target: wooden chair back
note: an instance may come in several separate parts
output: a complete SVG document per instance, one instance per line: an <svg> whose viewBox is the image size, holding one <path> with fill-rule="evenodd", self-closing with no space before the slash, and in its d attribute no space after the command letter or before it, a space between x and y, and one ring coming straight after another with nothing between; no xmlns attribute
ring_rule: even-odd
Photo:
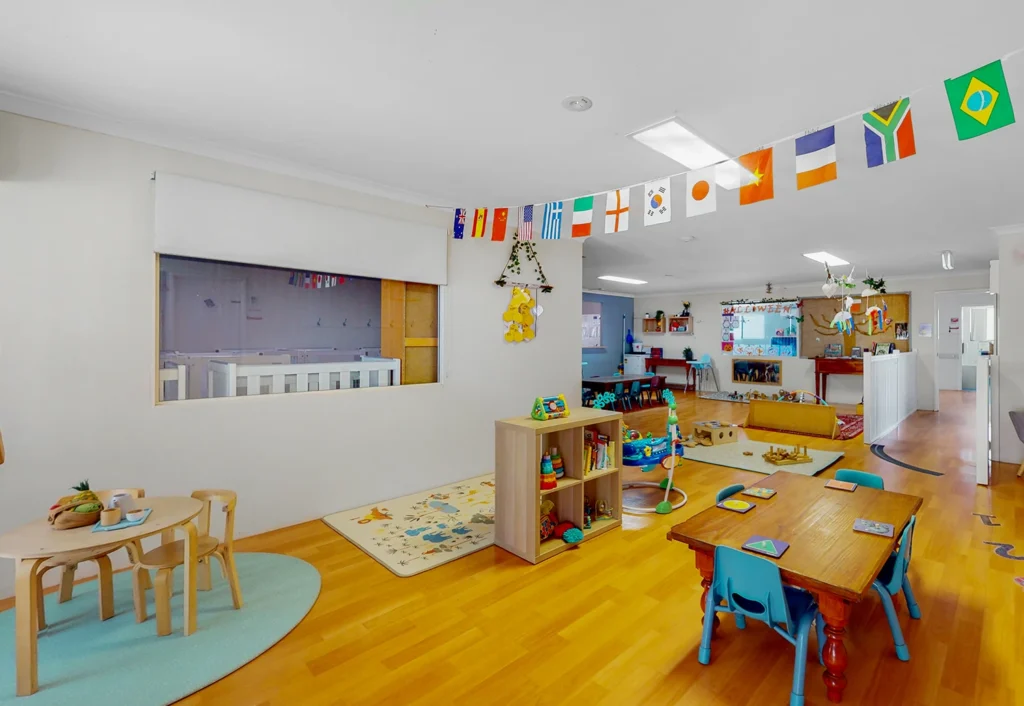
<svg viewBox="0 0 1024 706"><path fill-rule="evenodd" d="M115 489L98 490L94 491L97 496L105 507L109 505L111 498L119 494L126 494L136 499L145 498L145 490L142 488L119 488Z"/></svg>
<svg viewBox="0 0 1024 706"><path fill-rule="evenodd" d="M230 552L233 546L234 516L237 500L237 495L234 491L221 489L195 490L191 495L192 498L200 500L204 503L203 509L197 518L198 532L199 536L210 536L211 503L215 501L221 504L226 515L223 542Z"/></svg>

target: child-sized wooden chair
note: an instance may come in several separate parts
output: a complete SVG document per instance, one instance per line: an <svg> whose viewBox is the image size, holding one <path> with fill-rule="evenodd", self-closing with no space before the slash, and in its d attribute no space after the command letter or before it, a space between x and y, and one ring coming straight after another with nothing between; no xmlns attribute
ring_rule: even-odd
<svg viewBox="0 0 1024 706"><path fill-rule="evenodd" d="M94 550L57 555L44 562L37 572L37 588L41 596L43 591L43 575L52 568L61 568L61 575L58 602L65 603L72 599L76 572L78 564L88 561L95 561L98 568L98 591L100 620L107 620L114 615L113 600L112 566L109 556L123 546L126 550L131 564L135 565L142 554L141 544L137 539L123 544L116 542L116 532L111 534L111 538L115 540L113 545ZM111 499L116 495L123 494L129 495L137 500L145 497L145 491L141 488L123 488L117 489L94 491L104 507L108 507ZM38 605L38 630L46 628L44 600L39 600ZM144 586L149 587L149 573L144 571L140 578Z"/></svg>
<svg viewBox="0 0 1024 706"><path fill-rule="evenodd" d="M817 607L812 594L797 588L783 585L778 567L770 561L732 548L720 546L715 549L713 579L706 598L706 609L698 658L700 663L706 665L710 663L714 613L719 612L732 613L738 617L745 616L764 622L796 648L790 706L803 706L807 648L812 623L817 613Z"/></svg>
<svg viewBox="0 0 1024 706"><path fill-rule="evenodd" d="M916 523L916 516L912 516L901 537L899 550L891 555L872 584L872 588L879 594L892 635L897 656L902 661L910 661L909 649L906 645L892 598L902 589L907 603L911 619L920 619L921 613L912 590L907 573L909 567L914 527ZM824 628L823 621L819 619L816 624L819 644L819 660L823 663L821 651L824 644Z"/></svg>
<svg viewBox="0 0 1024 706"><path fill-rule="evenodd" d="M198 544L197 551L198 565L197 586L200 591L211 591L210 559L215 556L221 564L222 574L229 584L235 609L242 609L243 603L233 552L234 515L237 502L237 494L229 490L196 490L191 497L203 501L204 507L197 519L198 527ZM143 554L133 570L133 596L137 623L145 622L148 618L145 590L142 583L141 575L145 570L152 569L158 571L153 581L156 607L157 635L163 636L171 633L171 620L170 603L173 587L173 570L184 563L184 540L175 540ZM223 543L209 533L211 508L213 501L222 504L226 516Z"/></svg>

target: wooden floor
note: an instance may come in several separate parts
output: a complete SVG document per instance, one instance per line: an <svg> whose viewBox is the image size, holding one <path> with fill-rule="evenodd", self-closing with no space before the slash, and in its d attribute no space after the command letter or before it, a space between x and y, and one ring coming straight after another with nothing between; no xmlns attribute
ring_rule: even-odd
<svg viewBox="0 0 1024 706"><path fill-rule="evenodd" d="M712 504L713 493L729 483L758 481L761 475L684 461L675 481L690 495L688 505L668 516L627 517L623 528L534 567L494 547L411 578L397 578L319 521L241 540L237 550L287 553L312 562L323 575L323 590L311 613L292 633L251 664L179 703L191 705L442 704L643 705L680 704L736 706L789 703L793 648L762 624L750 620L745 632L723 619L709 667L698 664L700 579L688 548L665 540L666 529ZM757 440L844 450L847 457L820 477L831 477L836 467L866 469L884 476L886 488L924 496L915 538L911 579L924 617L912 622L900 600L900 614L911 656L909 664L897 661L880 603L873 595L855 606L846 637L849 663L844 703L879 705L1024 705L1024 592L1012 579L1024 573L1024 564L997 556L985 541L1019 542L1024 556L1024 481L1014 478L1015 467L999 465L991 490L975 486L971 434L972 397L943 392L941 413L917 413L885 445L894 458L946 474L938 478L893 466L871 455L861 438L840 442L759 431L742 432ZM680 425L702 418L741 423L747 407L737 403L700 401L678 394ZM662 431L667 411L662 408L629 414L628 423L641 430ZM807 704L827 704L819 666L808 664ZM975 512L996 515L996 527L985 526Z"/></svg>

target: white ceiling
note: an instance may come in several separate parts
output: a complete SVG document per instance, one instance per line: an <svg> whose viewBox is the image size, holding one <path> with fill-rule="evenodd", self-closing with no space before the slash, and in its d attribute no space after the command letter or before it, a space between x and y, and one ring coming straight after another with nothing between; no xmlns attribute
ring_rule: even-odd
<svg viewBox="0 0 1024 706"><path fill-rule="evenodd" d="M281 3L277 0L89 0L0 0L0 108L407 199L462 206L512 206L595 192L675 172L682 167L626 138L625 134L673 115L727 152L740 153L923 87L912 101L918 156L871 170L866 169L859 120L838 126L839 180L797 194L791 142L775 149L776 200L739 209L735 192L719 192L719 213L688 220L684 217L682 180L677 180L673 223L644 230L637 212L626 234L592 237L585 247L584 286L629 291L686 291L813 279L819 268L799 253L827 249L878 275L939 273L939 251L953 249L958 270L983 268L997 252L988 227L1024 221L1016 157L1024 152L1021 124L958 144L941 82L1024 46L1024 4L1018 0L978 0L969 4L913 0L662 3L457 0ZM1024 58L1022 53L1006 63L1008 83L1024 120ZM562 97L585 94L596 104L588 113L572 114L559 107ZM600 283L596 275L635 275L652 283L642 288ZM678 239L684 232L698 238L688 245Z"/></svg>

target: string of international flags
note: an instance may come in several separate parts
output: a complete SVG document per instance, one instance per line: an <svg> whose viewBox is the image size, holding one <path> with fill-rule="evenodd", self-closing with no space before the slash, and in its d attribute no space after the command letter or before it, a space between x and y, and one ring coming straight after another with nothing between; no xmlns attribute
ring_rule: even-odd
<svg viewBox="0 0 1024 706"><path fill-rule="evenodd" d="M835 124L859 115L863 122L867 167L872 168L912 156L916 153L910 94L886 105L837 119L832 124L803 135L784 138L734 159L744 171L745 178L739 187L739 204L743 206L774 198L773 150L776 145L791 140L795 142L797 190L801 190L837 180ZM1003 68L1003 61L1023 51L1019 48L1000 59L943 82L959 141L967 140L1013 124L1015 117ZM599 194L586 195L570 200L518 206L515 236L520 241L534 241L536 214L540 211L540 240L562 240L563 213L572 205L571 238L584 238L592 235L595 199L604 196L604 233L619 233L629 229L631 187L627 186ZM671 176L686 176L686 217L693 217L715 212L717 208L716 168L728 161L643 183L643 219L645 227L670 222L672 213ZM505 241L510 208L476 208L467 225L468 208L454 208L453 239L464 240L468 226L471 239L486 239L490 220L490 241Z"/></svg>

